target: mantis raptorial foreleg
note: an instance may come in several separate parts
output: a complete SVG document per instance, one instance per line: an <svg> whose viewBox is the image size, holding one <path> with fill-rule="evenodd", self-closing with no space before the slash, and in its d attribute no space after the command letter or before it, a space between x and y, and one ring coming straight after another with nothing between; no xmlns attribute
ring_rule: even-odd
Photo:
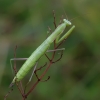
<svg viewBox="0 0 100 100"><path fill-rule="evenodd" d="M74 28L75 28L75 26L72 26L67 33L67 32L60 38L60 36L61 34L58 35L58 37L56 38L56 44L60 43L66 39L67 39L67 37L70 35ZM63 31L62 31L63 32ZM60 38L60 39L59 38Z"/></svg>

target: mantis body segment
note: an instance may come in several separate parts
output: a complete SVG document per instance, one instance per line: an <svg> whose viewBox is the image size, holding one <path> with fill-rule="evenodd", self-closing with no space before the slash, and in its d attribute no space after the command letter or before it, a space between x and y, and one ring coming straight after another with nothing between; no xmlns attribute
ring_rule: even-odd
<svg viewBox="0 0 100 100"><path fill-rule="evenodd" d="M70 28L68 32L65 32L67 33L60 38L60 36L63 32L65 30L66 26L70 26L71 24L71 22L65 19L63 19L63 23L59 25L51 35L37 48L26 61L22 66L19 71L18 71L11 84L15 84L13 83L18 82L22 80L27 74L30 70L42 56L43 55L45 54L53 41L54 41L54 39L56 44L60 43L67 38L70 33L71 35L71 33L75 27L74 25Z"/></svg>

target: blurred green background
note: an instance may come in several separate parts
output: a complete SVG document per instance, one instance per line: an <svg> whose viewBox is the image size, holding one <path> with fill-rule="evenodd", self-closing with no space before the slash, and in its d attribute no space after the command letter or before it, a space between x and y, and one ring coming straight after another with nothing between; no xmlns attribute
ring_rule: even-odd
<svg viewBox="0 0 100 100"><path fill-rule="evenodd" d="M14 50L15 46L17 45L18 46L17 53L17 57L29 57L32 52L46 39L48 29L48 25L52 30L53 31L54 30L53 17L52 11L55 10L57 24L59 24L59 20L63 14L65 19L65 12L68 17L69 21L71 19L74 19L71 21L76 27L75 29L66 41L66 42L61 46L67 48L64 52L63 58L57 63L52 66L48 72L44 79L49 75L52 77L46 82L41 82L29 96L27 100L100 100L100 0L0 0L0 100L4 100L3 99L5 95L9 90L9 85L11 82L13 78L13 76L10 65L10 59L13 58ZM14 91L7 97L7 100L22 100L21 96L19 92L16 87L14 87ZM39 62L39 66L44 64L45 62L45 57L43 57ZM17 64L17 68L20 68L23 62L25 61L18 61ZM30 76L30 74L24 78L24 84L26 83ZM35 82L36 78L33 78L31 85L29 85L30 88L33 82ZM39 73L41 74L45 68Z"/></svg>

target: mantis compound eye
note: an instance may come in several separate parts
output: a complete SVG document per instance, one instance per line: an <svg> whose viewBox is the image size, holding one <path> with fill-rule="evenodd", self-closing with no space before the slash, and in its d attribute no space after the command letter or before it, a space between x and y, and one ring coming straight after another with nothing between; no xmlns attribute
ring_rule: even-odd
<svg viewBox="0 0 100 100"><path fill-rule="evenodd" d="M71 22L65 19L62 20L67 24L65 25L71 25Z"/></svg>

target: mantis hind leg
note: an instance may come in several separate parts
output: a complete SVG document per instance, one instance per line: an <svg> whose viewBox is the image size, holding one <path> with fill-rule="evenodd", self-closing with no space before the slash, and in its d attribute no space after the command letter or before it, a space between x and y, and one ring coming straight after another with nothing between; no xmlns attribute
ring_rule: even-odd
<svg viewBox="0 0 100 100"><path fill-rule="evenodd" d="M38 64L38 63L37 61L34 67L30 78L29 79L29 80L25 86L24 91L24 95L26 91L26 89L27 87L30 82L31 82L33 75L34 74Z"/></svg>
<svg viewBox="0 0 100 100"><path fill-rule="evenodd" d="M13 70L15 71L15 76L17 72L16 64L15 64L17 62L15 61L26 60L29 58L12 58L11 60L10 58L10 63L12 72L14 75ZM14 61L15 63L14 62L14 68L12 65L12 61Z"/></svg>

